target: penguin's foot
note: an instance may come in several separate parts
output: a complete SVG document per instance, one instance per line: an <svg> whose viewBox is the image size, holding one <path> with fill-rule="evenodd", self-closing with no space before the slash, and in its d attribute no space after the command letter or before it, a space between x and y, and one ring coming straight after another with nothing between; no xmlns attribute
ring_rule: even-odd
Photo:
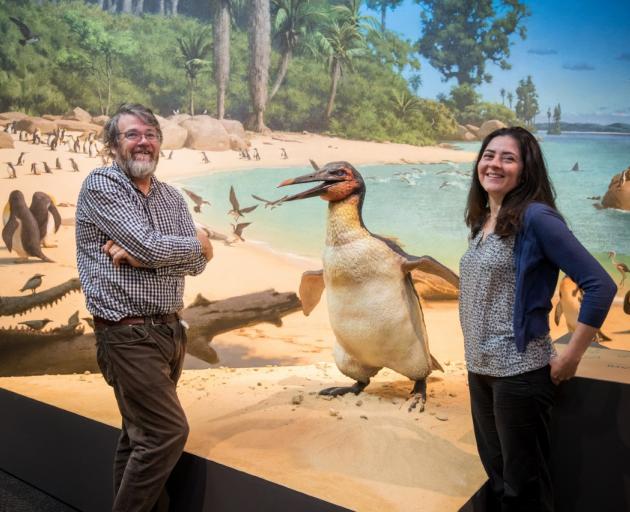
<svg viewBox="0 0 630 512"><path fill-rule="evenodd" d="M357 381L354 385L350 386L342 387L332 387L323 389L319 391L319 395L334 396L342 396L350 392L351 392L357 395L369 384L369 379L368 382L364 383Z"/></svg>
<svg viewBox="0 0 630 512"><path fill-rule="evenodd" d="M426 396L426 379L422 379L415 381L414 386L411 392L411 403L408 409L409 412L412 412L417 406L419 412L423 412L425 410Z"/></svg>

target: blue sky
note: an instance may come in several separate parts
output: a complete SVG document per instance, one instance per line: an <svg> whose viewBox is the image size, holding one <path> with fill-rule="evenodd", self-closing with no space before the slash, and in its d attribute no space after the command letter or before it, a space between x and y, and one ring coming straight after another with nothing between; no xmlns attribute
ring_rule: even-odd
<svg viewBox="0 0 630 512"><path fill-rule="evenodd" d="M630 123L630 0L598 1L535 0L526 2L532 14L524 20L528 35L524 41L513 35L510 60L513 69L505 71L494 65L487 65L487 71L494 76L492 82L481 86L479 90L485 100L501 102L500 88L514 91L520 79L531 74L538 93L541 112L536 121L546 121L546 108L561 103L564 121L608 123L619 122ZM401 7L387 13L387 27L415 42L421 36L420 7L411 0L405 0ZM423 84L420 90L420 96L434 98L441 92L447 93L456 81L442 82L441 76L425 59L421 59Z"/></svg>

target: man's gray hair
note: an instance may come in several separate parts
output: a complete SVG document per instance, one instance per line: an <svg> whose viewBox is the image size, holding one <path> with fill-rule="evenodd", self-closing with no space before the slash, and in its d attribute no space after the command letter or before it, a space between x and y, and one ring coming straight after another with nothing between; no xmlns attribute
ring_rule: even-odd
<svg viewBox="0 0 630 512"><path fill-rule="evenodd" d="M120 133L118 127L118 122L121 116L126 115L133 115L140 119L146 124L155 128L160 142L162 142L163 137L159 122L152 111L152 110L145 106L137 103L125 103L120 105L116 112L107 122L104 127L103 134L103 141L105 146L111 153L113 149L117 148L119 144L119 137Z"/></svg>

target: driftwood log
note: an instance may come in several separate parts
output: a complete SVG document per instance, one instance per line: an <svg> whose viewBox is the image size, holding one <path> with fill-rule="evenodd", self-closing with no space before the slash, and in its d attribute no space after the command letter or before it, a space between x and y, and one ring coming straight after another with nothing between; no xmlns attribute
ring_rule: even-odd
<svg viewBox="0 0 630 512"><path fill-rule="evenodd" d="M266 322L281 325L283 316L301 309L301 304L295 293L267 290L217 301L209 301L200 296L188 307L182 311L182 318L189 324L187 350L190 354L211 364L218 362L217 356L210 344L214 336L235 329ZM95 338L93 333L61 339L54 337L47 339L34 333L32 337L15 339L3 335L0 341L0 376L82 373L86 371L100 372L96 362Z"/></svg>
<svg viewBox="0 0 630 512"><path fill-rule="evenodd" d="M80 290L80 285L79 278L72 278L72 279L46 290L32 294L20 296L6 297L0 297L0 316L12 316L22 314L30 310L37 308L42 309L53 305L63 298L67 294Z"/></svg>

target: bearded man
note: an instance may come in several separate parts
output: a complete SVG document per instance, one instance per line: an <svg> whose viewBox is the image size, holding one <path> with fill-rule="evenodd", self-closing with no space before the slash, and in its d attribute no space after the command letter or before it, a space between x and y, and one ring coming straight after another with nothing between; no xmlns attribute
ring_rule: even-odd
<svg viewBox="0 0 630 512"><path fill-rule="evenodd" d="M104 127L104 142L113 157L112 166L93 169L82 185L76 210L76 237L78 269L87 307L94 319L98 364L107 383L113 387L122 418L122 427L114 462L114 511L147 511L153 508L161 494L166 480L181 454L188 434L187 420L176 393L176 385L182 369L186 345L186 334L178 315L183 306L184 276L201 274L212 255L212 247L204 231L196 229L185 202L177 190L157 180L154 175L159 158L162 133L158 122L150 109L138 104L123 104Z"/></svg>

